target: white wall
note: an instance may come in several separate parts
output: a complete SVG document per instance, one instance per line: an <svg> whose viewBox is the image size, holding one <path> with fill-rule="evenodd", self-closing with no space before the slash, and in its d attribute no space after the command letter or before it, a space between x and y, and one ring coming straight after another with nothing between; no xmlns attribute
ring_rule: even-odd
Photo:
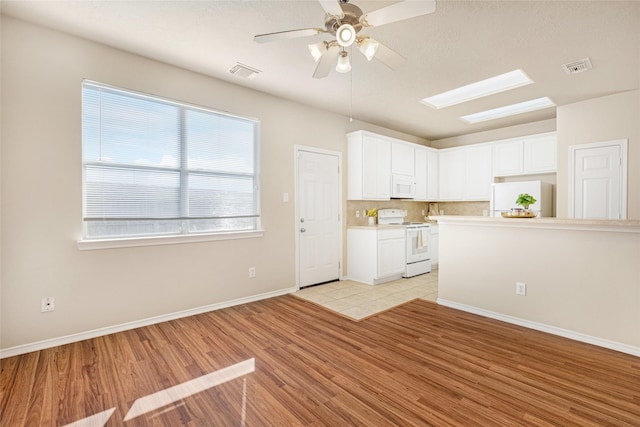
<svg viewBox="0 0 640 427"><path fill-rule="evenodd" d="M532 222L505 222L497 219L494 224L460 220L460 223L439 223L440 240L439 279L438 302L459 304L470 311L487 311L491 317L509 316L533 327L540 325L555 329L555 333L640 355L640 242L637 221L634 232L603 231L594 226L589 230L579 229L564 229L559 225L546 226ZM527 290L526 296L515 295L515 282L525 282Z"/></svg>
<svg viewBox="0 0 640 427"><path fill-rule="evenodd" d="M446 138L432 141L431 146L435 148L441 149L486 142L501 140L536 134L556 131L556 119L547 120L529 123L480 132L476 132L454 137Z"/></svg>
<svg viewBox="0 0 640 427"><path fill-rule="evenodd" d="M558 149L557 200L558 216L567 217L569 210L569 147L572 145L594 143L628 138L628 142L627 219L640 219L640 90L634 90L558 107L557 111L558 137Z"/></svg>
<svg viewBox="0 0 640 427"><path fill-rule="evenodd" d="M17 20L2 16L2 206L2 260L0 348L5 349L196 308L264 294L283 292L295 286L294 201L282 203L282 192L294 193L293 148L296 144L343 152L346 146L346 133L360 128L411 139L405 135L304 106ZM83 78L256 118L261 121L261 189L264 238L146 247L78 251L76 244L82 231L81 153L81 82ZM40 299L43 295L56 297L55 312L40 314ZM248 279L249 266L256 266L257 278Z"/></svg>

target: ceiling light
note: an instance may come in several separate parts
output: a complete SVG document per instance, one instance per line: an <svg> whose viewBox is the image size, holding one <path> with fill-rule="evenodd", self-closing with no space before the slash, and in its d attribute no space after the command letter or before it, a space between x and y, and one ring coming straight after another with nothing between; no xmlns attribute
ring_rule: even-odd
<svg viewBox="0 0 640 427"><path fill-rule="evenodd" d="M421 100L420 102L437 109L465 102L505 91L533 83L533 82L522 70L518 69L513 71L464 86L427 98Z"/></svg>
<svg viewBox="0 0 640 427"><path fill-rule="evenodd" d="M461 118L469 123L476 123L495 119L543 109L556 106L556 105L548 96L536 99L497 108L481 112L463 116Z"/></svg>
<svg viewBox="0 0 640 427"><path fill-rule="evenodd" d="M351 45L355 41L356 37L356 32L353 26L349 24L343 24L337 29L336 36L338 44L343 47L347 47Z"/></svg>
<svg viewBox="0 0 640 427"><path fill-rule="evenodd" d="M327 47L326 42L323 41L315 44L309 44L308 47L310 52L312 56L316 62L327 52Z"/></svg>
<svg viewBox="0 0 640 427"><path fill-rule="evenodd" d="M358 43L360 52L367 58L367 60L371 61L375 55L379 47L379 43L373 39L368 37L363 39Z"/></svg>
<svg viewBox="0 0 640 427"><path fill-rule="evenodd" d="M347 73L351 71L351 67L347 52L343 50L340 54L336 67L336 71L342 73Z"/></svg>

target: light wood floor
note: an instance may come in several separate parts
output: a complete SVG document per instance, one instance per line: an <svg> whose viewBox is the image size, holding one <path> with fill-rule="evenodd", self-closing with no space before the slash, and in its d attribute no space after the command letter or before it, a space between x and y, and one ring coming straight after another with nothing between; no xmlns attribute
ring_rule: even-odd
<svg viewBox="0 0 640 427"><path fill-rule="evenodd" d="M1 360L1 426L61 426L97 414L108 421L91 420L79 425L138 426L392 426L457 425L468 426L640 426L640 358L557 337L446 308L424 300L416 300L358 322L289 295ZM240 373L237 366L253 359L255 371ZM236 365L226 380L220 380L218 370ZM123 421L134 406L144 408L139 416Z"/></svg>

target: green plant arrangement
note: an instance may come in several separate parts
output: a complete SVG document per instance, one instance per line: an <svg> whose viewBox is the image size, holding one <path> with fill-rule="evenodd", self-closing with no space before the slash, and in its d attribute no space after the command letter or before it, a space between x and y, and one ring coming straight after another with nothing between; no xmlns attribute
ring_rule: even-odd
<svg viewBox="0 0 640 427"><path fill-rule="evenodd" d="M376 217L377 215L377 209L375 208L367 210L366 211L366 216L369 217Z"/></svg>
<svg viewBox="0 0 640 427"><path fill-rule="evenodd" d="M524 193L526 194L520 194L517 199L515 203L518 205L522 206L524 209L528 209L530 205L535 204L537 200L532 196L528 194Z"/></svg>

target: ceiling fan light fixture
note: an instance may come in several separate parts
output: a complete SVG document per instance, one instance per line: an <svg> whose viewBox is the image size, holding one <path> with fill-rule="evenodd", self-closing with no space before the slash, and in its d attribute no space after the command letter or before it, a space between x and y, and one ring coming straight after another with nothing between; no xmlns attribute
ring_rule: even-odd
<svg viewBox="0 0 640 427"><path fill-rule="evenodd" d="M348 53L347 52L343 50L338 58L338 61L336 67L336 71L342 73L347 73L351 71L351 65L348 57Z"/></svg>
<svg viewBox="0 0 640 427"><path fill-rule="evenodd" d="M336 32L336 36L338 44L343 47L347 47L353 44L356 38L356 30L352 25L348 24L342 24Z"/></svg>
<svg viewBox="0 0 640 427"><path fill-rule="evenodd" d="M311 54L315 61L316 62L318 62L321 57L327 52L327 47L326 42L323 41L318 43L313 44L309 44L308 47Z"/></svg>
<svg viewBox="0 0 640 427"><path fill-rule="evenodd" d="M360 52L365 56L368 61L371 61L374 57L379 47L379 43L375 40L367 37L363 39L358 43Z"/></svg>

